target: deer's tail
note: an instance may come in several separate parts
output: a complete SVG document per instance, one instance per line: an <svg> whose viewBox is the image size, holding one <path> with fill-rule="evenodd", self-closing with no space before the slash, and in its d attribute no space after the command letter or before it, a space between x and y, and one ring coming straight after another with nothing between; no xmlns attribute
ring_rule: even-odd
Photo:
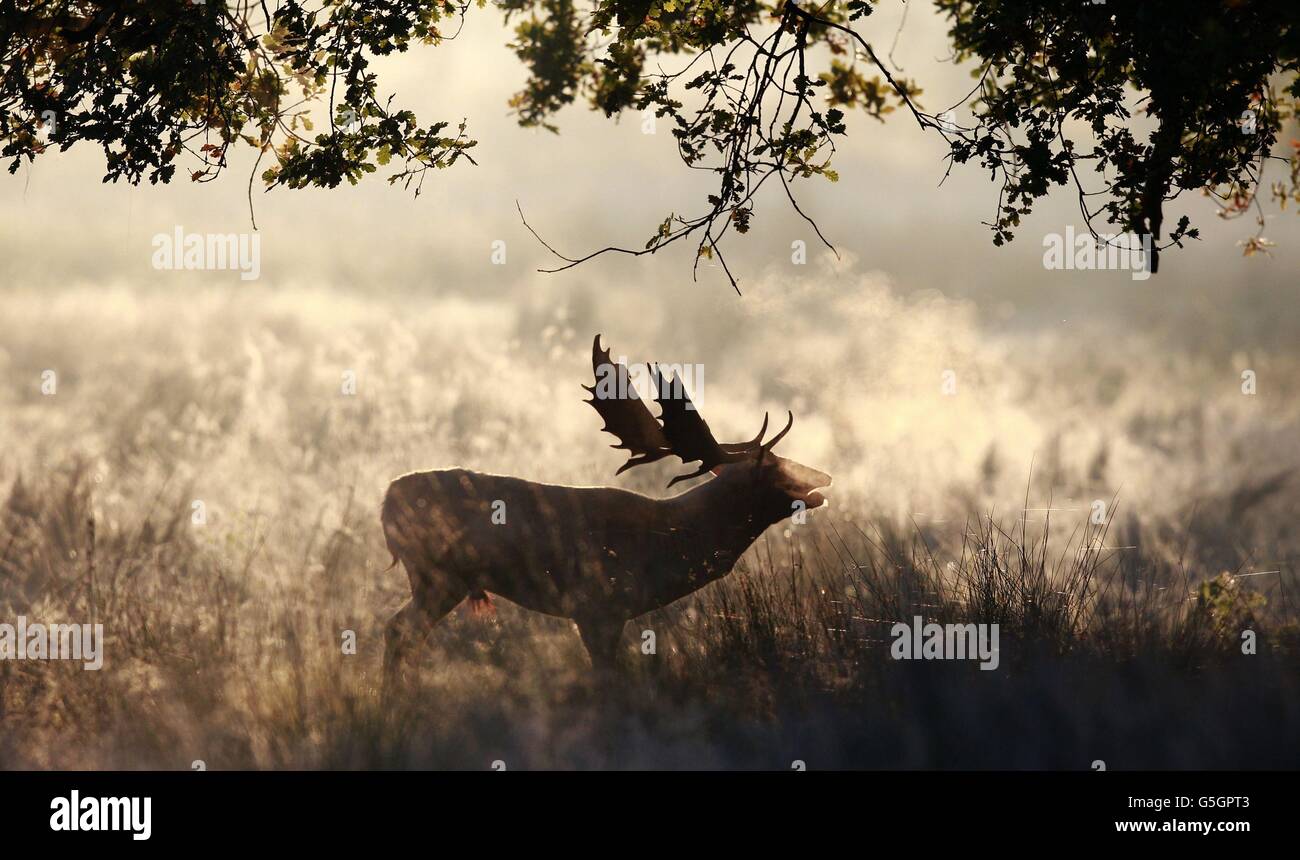
<svg viewBox="0 0 1300 860"><path fill-rule="evenodd" d="M398 514L399 502L395 489L397 482L395 481L389 486L381 506L381 521L386 545L392 558L391 562L384 570L390 570L398 564L399 558L397 551L398 541L398 532L396 522Z"/></svg>

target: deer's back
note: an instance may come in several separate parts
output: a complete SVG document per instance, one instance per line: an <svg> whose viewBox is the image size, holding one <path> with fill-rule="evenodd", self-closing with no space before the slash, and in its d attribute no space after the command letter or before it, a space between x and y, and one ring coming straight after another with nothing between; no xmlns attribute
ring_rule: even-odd
<svg viewBox="0 0 1300 860"><path fill-rule="evenodd" d="M621 591L632 602L644 569L671 552L663 505L648 497L615 488L559 486L458 469L406 474L391 483L383 505L384 530L391 550L411 571L436 569L456 574L471 587L489 591L536 610L570 617L589 603L618 599Z"/></svg>

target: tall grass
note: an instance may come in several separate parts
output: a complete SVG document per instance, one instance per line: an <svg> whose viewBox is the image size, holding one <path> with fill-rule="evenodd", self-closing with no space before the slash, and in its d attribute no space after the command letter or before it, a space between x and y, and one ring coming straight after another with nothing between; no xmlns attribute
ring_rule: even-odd
<svg viewBox="0 0 1300 860"><path fill-rule="evenodd" d="M365 564L365 544L376 540L360 506L348 506L338 527L312 530L298 565L283 582L257 575L255 546L242 558L196 542L181 504L163 504L119 522L96 519L94 475L75 460L54 472L40 489L15 479L0 517L0 605L7 616L98 620L107 633L105 669L96 673L58 662L7 662L0 684L6 767L187 767L196 759L211 767L484 767L498 759L522 766L785 766L781 757L818 757L818 766L1020 764L1021 749L991 721L983 728L1005 748L947 750L940 739L1016 704L1031 712L1068 688L1081 699L1034 729L1036 737L1085 732L1132 716L1132 701L1105 711L1116 677L1177 689L1142 706L1200 714L1207 705L1179 683L1214 689L1228 678L1277 707L1296 703L1297 625L1281 584L1270 594L1226 573L1193 587L1184 572L1142 555L1105 548L1107 524L1082 526L1074 542L1055 548L1046 522L1034 533L1023 515L1011 530L989 515L971 522L952 557L903 529L841 530L828 521L765 537L725 581L629 625L621 680L592 677L572 625L503 606L491 622L458 613L443 623L398 695L382 700L378 688L381 614L372 602L378 573ZM891 627L917 617L939 623L998 623L1001 667L985 674L973 664L900 663L890 658ZM901 760L863 732L882 730L933 736ZM1205 764L1195 751L1134 748L1139 763ZM1293 716L1267 730L1279 742L1272 755L1295 756ZM1261 655L1243 656L1241 634L1249 628L1266 644ZM344 654L340 633L352 628L359 638L358 654ZM655 633L655 654L642 653L642 630ZM1047 767L1067 755L1063 750L1028 763ZM1242 764L1236 744L1219 764ZM1240 733L1241 723L1197 727Z"/></svg>

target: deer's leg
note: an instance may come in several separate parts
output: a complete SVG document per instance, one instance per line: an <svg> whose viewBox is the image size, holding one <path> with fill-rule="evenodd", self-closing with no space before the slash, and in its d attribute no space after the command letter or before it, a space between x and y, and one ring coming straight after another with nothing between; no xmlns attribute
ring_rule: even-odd
<svg viewBox="0 0 1300 860"><path fill-rule="evenodd" d="M422 589L404 606L394 614L387 624L384 663L384 680L386 689L398 677L402 662L412 645L423 644L435 624L453 610L469 594L465 587L451 587L451 583L446 583L447 587L436 590Z"/></svg>
<svg viewBox="0 0 1300 860"><path fill-rule="evenodd" d="M599 672L609 673L617 669L619 648L626 621L622 619L599 619L585 618L576 621L583 643L590 656L593 668Z"/></svg>
<svg viewBox="0 0 1300 860"><path fill-rule="evenodd" d="M385 689L394 680L402 659L406 652L408 643L418 626L422 613L413 598L394 614L387 623L385 634L384 677Z"/></svg>

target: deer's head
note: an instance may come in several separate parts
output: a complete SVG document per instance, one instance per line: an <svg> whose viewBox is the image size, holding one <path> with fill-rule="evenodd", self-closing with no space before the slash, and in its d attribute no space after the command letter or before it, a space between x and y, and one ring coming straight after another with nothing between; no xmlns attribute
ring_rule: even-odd
<svg viewBox="0 0 1300 860"><path fill-rule="evenodd" d="M609 351L601 349L599 334L593 342L592 364L597 384L583 387L594 396L589 402L605 421L604 429L620 441L612 447L629 451L630 457L617 472L675 455L685 463L700 462L696 471L674 477L668 485L712 472L718 481L742 490L767 519L774 523L800 509L816 508L827 502L820 490L830 486L832 476L773 453L772 449L791 429L794 417L790 412L786 426L770 440L763 440L769 423L766 414L757 437L745 443L718 443L678 379L665 380L653 365L650 372L661 414L657 421L632 385L628 369L622 363L612 361Z"/></svg>
<svg viewBox="0 0 1300 860"><path fill-rule="evenodd" d="M826 499L821 491L831 485L832 479L830 475L792 460L768 452L749 467L744 464L728 464L719 471L741 471L751 467L754 473L751 478L759 492L787 515L797 509L796 502L806 509L816 508L826 504Z"/></svg>

